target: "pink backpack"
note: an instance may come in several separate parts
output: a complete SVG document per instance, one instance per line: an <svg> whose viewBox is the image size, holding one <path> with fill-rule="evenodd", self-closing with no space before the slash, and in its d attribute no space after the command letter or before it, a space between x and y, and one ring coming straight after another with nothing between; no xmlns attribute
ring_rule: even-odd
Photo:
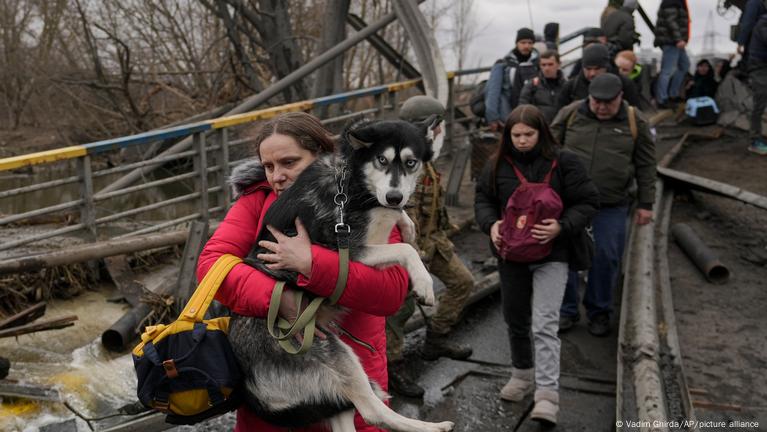
<svg viewBox="0 0 767 432"><path fill-rule="evenodd" d="M502 237L501 246L498 252L503 259L514 262L534 262L542 259L550 254L553 246L553 240L545 244L532 237L531 231L534 225L545 219L559 219L563 210L563 204L559 195L550 185L551 178L558 161L553 161L551 169L546 175L542 183L530 183L512 162L510 158L507 158L520 182L520 184L508 200L503 215L503 221L500 228L500 233Z"/></svg>

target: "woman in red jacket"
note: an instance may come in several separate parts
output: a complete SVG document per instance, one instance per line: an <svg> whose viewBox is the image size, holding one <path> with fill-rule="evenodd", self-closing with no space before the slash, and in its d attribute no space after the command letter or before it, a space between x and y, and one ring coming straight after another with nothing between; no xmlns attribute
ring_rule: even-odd
<svg viewBox="0 0 767 432"><path fill-rule="evenodd" d="M283 191L291 186L301 172L314 161L319 154L333 152L334 144L328 132L315 117L305 113L289 113L277 117L264 124L255 138L255 148L258 160L239 165L234 171L231 178L237 199L201 253L196 275L200 281L216 260L225 253L245 258L252 248L261 228L261 221L268 208ZM385 317L396 312L407 294L408 276L403 267L393 266L380 270L355 262L350 262L346 288L338 303L350 310L340 324L350 334L374 348L366 347L343 334L340 339L348 344L359 358L368 377L386 390L388 381L385 330ZM301 288L319 296L329 297L335 288L339 268L337 252L312 244L305 230L298 224L298 236L286 238L282 237L273 253L265 256L273 267L299 272L298 284ZM270 277L245 264L237 264L228 275L216 295L216 299L237 314L265 318L275 281ZM238 409L235 431L280 431L285 429L270 425L257 417L244 406ZM285 290L280 315L290 319L295 312L287 309L294 304L291 291ZM367 425L358 414L354 417L356 430L368 432L381 430ZM401 242L399 233L395 227L389 238L390 243ZM322 424L301 430L313 431L326 430ZM370 296L370 286L376 286L376 296Z"/></svg>

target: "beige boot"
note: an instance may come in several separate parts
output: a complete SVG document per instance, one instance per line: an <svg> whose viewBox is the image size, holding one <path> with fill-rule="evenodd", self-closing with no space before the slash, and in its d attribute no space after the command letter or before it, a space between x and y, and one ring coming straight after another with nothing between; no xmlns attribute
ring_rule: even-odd
<svg viewBox="0 0 767 432"><path fill-rule="evenodd" d="M532 392L534 385L534 368L524 369L520 369L512 368L512 376L505 386L501 389L500 396L504 400L516 402L522 401L525 397Z"/></svg>
<svg viewBox="0 0 767 432"><path fill-rule="evenodd" d="M543 422L553 425L557 425L557 417L559 409L559 395L557 390L544 388L536 390L534 398L535 400L535 404L530 416L531 419L536 421Z"/></svg>

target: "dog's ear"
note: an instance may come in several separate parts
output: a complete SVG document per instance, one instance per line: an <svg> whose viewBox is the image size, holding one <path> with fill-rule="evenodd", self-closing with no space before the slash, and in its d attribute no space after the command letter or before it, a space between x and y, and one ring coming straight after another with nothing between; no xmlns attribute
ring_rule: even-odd
<svg viewBox="0 0 767 432"><path fill-rule="evenodd" d="M356 130L347 132L347 139L353 150L357 150L370 147L373 143L362 138L366 135L367 130L370 126Z"/></svg>

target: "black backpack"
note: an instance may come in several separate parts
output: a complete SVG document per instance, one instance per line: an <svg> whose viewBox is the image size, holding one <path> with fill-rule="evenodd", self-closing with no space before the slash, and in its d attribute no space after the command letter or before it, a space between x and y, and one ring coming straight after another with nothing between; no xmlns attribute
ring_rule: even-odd
<svg viewBox="0 0 767 432"><path fill-rule="evenodd" d="M486 107L485 106L485 100L486 88L487 80L482 80L476 87L472 93L469 103L470 111L476 116L481 119L484 119Z"/></svg>

